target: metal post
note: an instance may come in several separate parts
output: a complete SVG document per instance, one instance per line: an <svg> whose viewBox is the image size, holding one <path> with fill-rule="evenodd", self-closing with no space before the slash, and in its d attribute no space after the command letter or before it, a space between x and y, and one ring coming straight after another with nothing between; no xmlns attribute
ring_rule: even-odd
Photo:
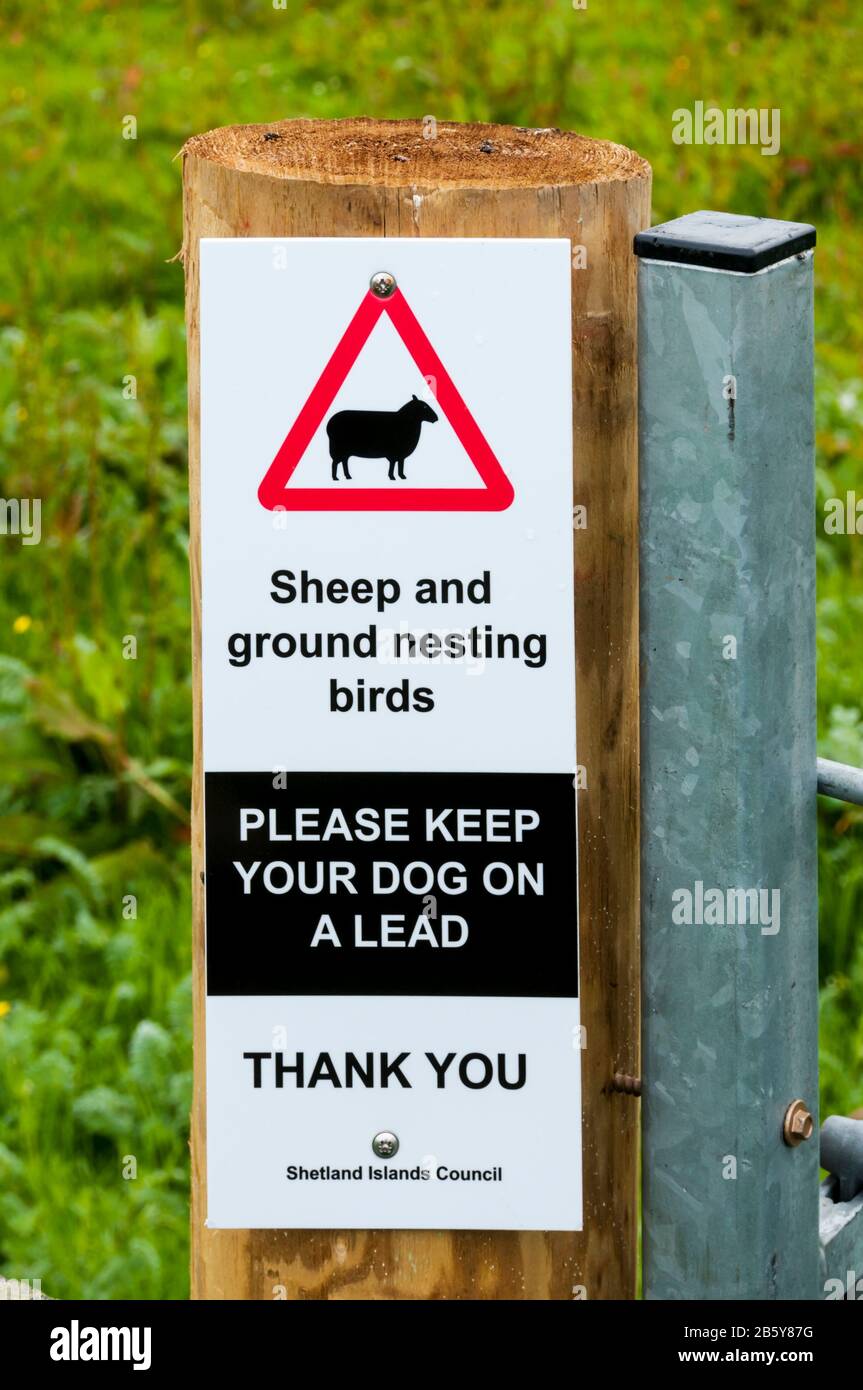
<svg viewBox="0 0 863 1390"><path fill-rule="evenodd" d="M643 1067L644 1287L647 1299L819 1298L818 1147L806 1110L817 1118L817 895L814 600L813 335L813 227L702 211L638 235L641 514ZM799 1105L782 1134L786 1111L796 1099Z"/></svg>

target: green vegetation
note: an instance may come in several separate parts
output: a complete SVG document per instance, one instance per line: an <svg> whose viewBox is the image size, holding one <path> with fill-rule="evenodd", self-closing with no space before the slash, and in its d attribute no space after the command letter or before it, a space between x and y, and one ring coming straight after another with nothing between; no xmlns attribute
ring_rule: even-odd
<svg viewBox="0 0 863 1390"><path fill-rule="evenodd" d="M179 164L171 162L188 135L215 125L299 115L371 114L558 125L631 144L653 162L655 220L707 206L818 222L818 482L820 501L863 487L861 470L863 195L859 172L863 88L852 0L717 0L701 4L549 0L329 2L250 0L40 0L6 0L0 22L6 225L0 268L0 433L4 497L42 497L42 544L3 537L0 653L0 1273L35 1278L57 1297L183 1297L187 1289L187 1115L191 1087L188 802L191 739L183 320ZM863 813L827 803L821 817L823 1106L843 1113L863 1104ZM826 536L819 530L819 702L823 753L863 764L862 539ZM766 159L755 148L674 146L672 111L695 102L781 109L782 153ZM137 118L137 140L121 138L127 115ZM126 636L137 637L137 660L123 658ZM136 377L137 398L123 395L127 377Z"/></svg>

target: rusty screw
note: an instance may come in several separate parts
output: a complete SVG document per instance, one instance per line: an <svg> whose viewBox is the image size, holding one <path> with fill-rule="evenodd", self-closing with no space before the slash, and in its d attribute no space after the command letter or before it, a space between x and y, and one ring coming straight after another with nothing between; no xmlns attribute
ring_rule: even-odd
<svg viewBox="0 0 863 1390"><path fill-rule="evenodd" d="M785 1113L783 1124L783 1140L789 1147L795 1147L812 1137L814 1130L814 1121L811 1113L802 1099L796 1099L788 1107Z"/></svg>
<svg viewBox="0 0 863 1390"><path fill-rule="evenodd" d="M642 1087L641 1077L636 1077L616 1070L610 1085L610 1089L615 1092L637 1097L641 1095Z"/></svg>

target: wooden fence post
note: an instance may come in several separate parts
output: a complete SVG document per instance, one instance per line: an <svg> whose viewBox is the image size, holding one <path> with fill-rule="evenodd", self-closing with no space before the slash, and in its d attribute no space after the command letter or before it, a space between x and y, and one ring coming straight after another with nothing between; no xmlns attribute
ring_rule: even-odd
<svg viewBox="0 0 863 1390"><path fill-rule="evenodd" d="M427 121L291 121L219 130L191 138L184 150L186 304L188 329L192 588L196 756L193 802L195 1014L195 1097L192 1124L192 1293L198 1298L291 1299L553 1299L633 1297L635 1286L638 1100L612 1088L613 1074L638 1072L638 809L636 289L632 236L649 223L650 171L644 160L621 146L556 131L440 123L431 130ZM580 1233L504 1232L208 1231L205 1219L204 990L200 623L199 242L201 237L562 237L572 239L574 454L575 500L587 524L575 531L577 738L587 788L579 796L581 988L583 998L584 1230ZM508 292L530 294L528 284Z"/></svg>

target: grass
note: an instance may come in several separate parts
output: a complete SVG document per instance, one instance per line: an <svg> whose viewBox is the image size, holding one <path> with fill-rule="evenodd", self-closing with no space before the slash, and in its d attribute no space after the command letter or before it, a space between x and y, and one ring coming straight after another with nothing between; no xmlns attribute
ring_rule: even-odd
<svg viewBox="0 0 863 1390"><path fill-rule="evenodd" d="M860 491L863 323L860 152L862 71L848 62L862 40L850 1L717 0L697 7L593 2L582 12L563 0L491 0L476 6L434 0L273 4L266 0L149 0L141 5L105 0L6 0L0 26L5 110L0 120L8 225L0 267L0 437L5 497L42 497L42 544L28 548L5 536L0 616L0 1272L34 1278L57 1297L183 1297L187 1291L187 1119L191 1075L187 807L191 743L182 268L171 261L181 242L178 150L188 135L215 125L288 116L366 114L558 125L634 145L655 167L655 221L706 206L817 222L818 498ZM822 1106L843 1113L863 1104L863 812L827 802L821 809ZM863 763L861 540L819 533L819 718L822 753ZM750 148L674 146L672 111L695 102L780 108L782 151L771 159Z"/></svg>

